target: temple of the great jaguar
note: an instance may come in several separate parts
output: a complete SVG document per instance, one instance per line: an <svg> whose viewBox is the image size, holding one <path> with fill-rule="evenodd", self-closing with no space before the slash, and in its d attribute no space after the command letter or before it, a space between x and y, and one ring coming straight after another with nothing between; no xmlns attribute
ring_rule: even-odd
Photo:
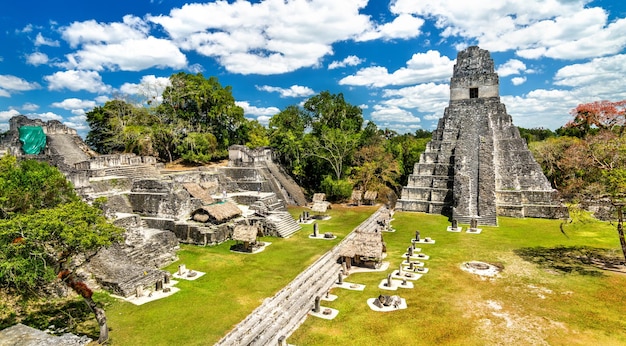
<svg viewBox="0 0 626 346"><path fill-rule="evenodd" d="M458 53L450 84L450 101L432 137L403 190L396 206L397 210L445 214L457 222L469 223L472 219L483 225L497 225L497 216L549 218L559 218L567 215L567 210L559 200L559 194L551 186L520 135L499 96L499 78L494 69L494 62L488 51L472 46Z"/></svg>

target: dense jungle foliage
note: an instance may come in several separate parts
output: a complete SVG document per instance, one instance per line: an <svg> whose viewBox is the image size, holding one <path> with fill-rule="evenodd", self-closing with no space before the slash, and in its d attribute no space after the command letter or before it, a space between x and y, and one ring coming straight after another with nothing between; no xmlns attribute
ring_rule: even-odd
<svg viewBox="0 0 626 346"><path fill-rule="evenodd" d="M269 146L273 148L280 162L308 193L324 192L330 201L340 201L349 198L353 189L376 190L383 201L397 198L431 136L431 132L424 130L403 134L386 129L380 129L372 122L364 121L361 109L345 100L342 94L333 94L325 90L310 98L302 105L290 105L271 118L268 127L244 117L242 108L236 105L230 87L223 87L216 77L206 78L200 74L194 75L182 72L170 77L171 85L164 90L159 101L146 100L142 103L113 100L87 113L87 120L91 128L85 141L95 150L101 153L128 152L159 157L163 162L181 162L191 164L204 164L226 158L228 146L235 144L246 145L251 148ZM625 101L600 101L581 105L572 111L572 121L555 131L543 128L525 129L520 127L520 135L524 138L552 184L568 199L585 198L592 196L616 196L620 194L626 174L626 146L623 135Z"/></svg>

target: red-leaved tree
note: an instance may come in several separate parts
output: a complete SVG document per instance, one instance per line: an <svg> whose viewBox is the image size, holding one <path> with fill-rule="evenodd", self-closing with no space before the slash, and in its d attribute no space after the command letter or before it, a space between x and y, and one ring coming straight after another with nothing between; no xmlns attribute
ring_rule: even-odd
<svg viewBox="0 0 626 346"><path fill-rule="evenodd" d="M626 100L613 102L604 100L579 105L570 112L575 118L565 125L566 128L579 128L585 135L592 127L596 127L602 130L610 130L619 129L619 135L622 136L626 123Z"/></svg>

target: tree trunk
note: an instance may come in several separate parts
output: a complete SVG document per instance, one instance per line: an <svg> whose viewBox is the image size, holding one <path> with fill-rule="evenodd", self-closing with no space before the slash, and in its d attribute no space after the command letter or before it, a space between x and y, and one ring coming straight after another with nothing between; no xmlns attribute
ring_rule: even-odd
<svg viewBox="0 0 626 346"><path fill-rule="evenodd" d="M108 329L105 311L97 305L95 301L91 297L87 298L88 297L83 297L90 309L94 312L95 316L100 328L98 343L103 344L108 341Z"/></svg>
<svg viewBox="0 0 626 346"><path fill-rule="evenodd" d="M623 206L622 204L618 204L614 206L616 206L618 215L618 222L617 229L621 246L624 256L625 261L626 259L626 241L624 236L623 223Z"/></svg>

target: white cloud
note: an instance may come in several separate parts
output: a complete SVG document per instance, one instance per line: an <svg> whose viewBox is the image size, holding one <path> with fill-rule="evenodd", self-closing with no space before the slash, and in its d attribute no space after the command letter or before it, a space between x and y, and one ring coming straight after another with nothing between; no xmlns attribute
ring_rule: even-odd
<svg viewBox="0 0 626 346"><path fill-rule="evenodd" d="M61 28L62 37L69 43L73 49L83 44L118 44L128 40L140 40L146 37L149 30L149 25L139 18L131 15L125 15L122 23L111 23L109 24L99 23L94 20L79 22L74 22L67 27Z"/></svg>
<svg viewBox="0 0 626 346"><path fill-rule="evenodd" d="M0 96L5 97L10 97L12 91L28 91L40 88L39 84L35 82L29 82L21 78L11 75L0 75Z"/></svg>
<svg viewBox="0 0 626 346"><path fill-rule="evenodd" d="M422 119L430 121L437 120L443 117L443 110L442 112L435 114L437 113L429 114L426 115L422 117L424 118Z"/></svg>
<svg viewBox="0 0 626 346"><path fill-rule="evenodd" d="M104 44L87 44L83 45L81 50L67 55L68 60L67 67L71 68L101 71L105 69L129 71L139 71L153 67L164 68L183 69L187 64L187 58L171 41L152 37L138 39L128 39L118 43Z"/></svg>
<svg viewBox="0 0 626 346"><path fill-rule="evenodd" d="M340 61L335 61L331 62L328 66L329 71L330 70L338 68L342 68L348 66L356 66L364 62L365 60L366 59L361 59L355 55L351 55L347 57Z"/></svg>
<svg viewBox="0 0 626 346"><path fill-rule="evenodd" d="M79 48L78 50L66 55L67 61L64 66L69 69L83 69L101 71L105 69L129 71L140 71L151 67L181 69L187 66L187 58L172 41L165 39L157 38L148 35L150 28L149 24L140 18L130 15L125 15L122 23L99 23L94 20L75 22L68 26L61 29L63 39L67 41L72 48Z"/></svg>
<svg viewBox="0 0 626 346"><path fill-rule="evenodd" d="M26 115L30 118L33 118L40 119L44 121L56 120L61 121L63 120L63 117L55 113L51 112L45 112L43 113L30 113Z"/></svg>
<svg viewBox="0 0 626 346"><path fill-rule="evenodd" d="M404 108L407 109L414 109L422 113L443 113L444 108L449 104L449 84L443 84L427 83L399 89L387 89L383 90L384 105Z"/></svg>
<svg viewBox="0 0 626 346"><path fill-rule="evenodd" d="M315 94L314 90L306 86L294 85L288 88L282 88L265 85L263 86L256 86L257 90L269 92L274 92L279 93L280 97L284 98L291 97L307 97Z"/></svg>
<svg viewBox="0 0 626 346"><path fill-rule="evenodd" d="M27 111L34 111L38 109L39 109L39 105L32 103L26 103L21 106L21 108L22 110Z"/></svg>
<svg viewBox="0 0 626 346"><path fill-rule="evenodd" d="M110 86L104 84L100 75L95 71L67 70L69 71L58 71L51 75L45 76L44 78L48 83L48 90L60 90L67 89L74 91L85 90L94 93L106 93L111 89Z"/></svg>
<svg viewBox="0 0 626 346"><path fill-rule="evenodd" d="M35 46L40 46L42 45L54 47L59 47L60 45L59 41L46 38L40 33L38 33L34 42Z"/></svg>
<svg viewBox="0 0 626 346"><path fill-rule="evenodd" d="M272 116L279 113L280 109L276 107L258 107L250 105L248 101L235 101L236 105L242 107L245 115L249 118L254 119L264 126L267 126Z"/></svg>
<svg viewBox="0 0 626 346"><path fill-rule="evenodd" d="M110 100L110 97L106 95L100 95L95 98L95 101L99 104L103 104Z"/></svg>
<svg viewBox="0 0 626 346"><path fill-rule="evenodd" d="M130 95L140 95L151 101L161 102L163 93L166 88L172 84L168 77L157 77L154 75L144 75L138 84L132 83L124 83L120 88L120 92Z"/></svg>
<svg viewBox="0 0 626 346"><path fill-rule="evenodd" d="M5 122L6 122L10 119L15 116L20 115L20 112L14 109L10 109L6 111L0 111L0 121Z"/></svg>
<svg viewBox="0 0 626 346"><path fill-rule="evenodd" d="M276 107L258 107L250 105L248 101L237 101L234 103L238 106L243 108L244 114L248 115L259 116L272 116L280 112L280 109Z"/></svg>
<svg viewBox="0 0 626 346"><path fill-rule="evenodd" d="M520 85L526 82L527 78L525 77L515 77L511 79L512 84L516 86Z"/></svg>
<svg viewBox="0 0 626 346"><path fill-rule="evenodd" d="M601 85L625 85L626 77L626 54L621 54L610 57L597 58L585 63L575 64L563 67L556 72L554 84L573 87L580 87L592 85L598 86L601 90L605 89Z"/></svg>
<svg viewBox="0 0 626 346"><path fill-rule="evenodd" d="M422 19L409 14L401 14L391 22L377 26L371 30L364 33L357 38L356 41L367 41L379 39L389 40L394 39L407 39L416 37L420 35L420 29L425 21Z"/></svg>
<svg viewBox="0 0 626 346"><path fill-rule="evenodd" d="M422 120L418 117L414 116L411 112L401 108L393 106L375 105L371 113L371 117L373 121L377 122L398 123L418 123Z"/></svg>
<svg viewBox="0 0 626 346"><path fill-rule="evenodd" d="M188 4L170 11L169 15L148 16L148 20L160 25L182 49L195 51L203 55L216 58L228 72L247 74L273 74L290 72L303 67L318 66L322 57L333 53L332 46L334 42L352 39L373 27L368 16L358 12L367 5L367 0L337 0L284 1L270 0L256 3L246 1L200 3Z"/></svg>
<svg viewBox="0 0 626 346"><path fill-rule="evenodd" d="M454 62L445 56L441 56L438 51L430 50L425 53L415 53L406 65L390 74L386 67L378 66L369 67L361 69L354 75L347 76L340 80L339 84L344 85L353 85L377 87L381 87L391 85L405 85L450 79L453 68Z"/></svg>
<svg viewBox="0 0 626 346"><path fill-rule="evenodd" d="M63 121L63 124L80 132L81 131L86 131L90 129L88 123L87 125L86 117L83 112L71 117L65 121Z"/></svg>
<svg viewBox="0 0 626 346"><path fill-rule="evenodd" d="M91 100L83 100L76 98L69 98L59 102L55 102L51 104L52 107L65 109L66 110L75 110L88 108L92 108L96 106L96 102Z"/></svg>
<svg viewBox="0 0 626 346"><path fill-rule="evenodd" d="M620 19L608 24L608 15L605 10L597 7L585 7L590 0L570 1L546 0L541 2L510 0L473 2L464 0L447 1L433 0L396 0L391 7L391 12L398 14L411 14L433 19L437 27L442 30L442 37L447 38L458 37L465 41L476 41L483 48L493 52L511 50L517 50L518 55L525 58L539 58L543 56L558 59L577 59L610 55L620 52L626 45L626 19Z"/></svg>
<svg viewBox="0 0 626 346"><path fill-rule="evenodd" d="M48 63L49 59L47 55L43 53L39 52L34 52L26 57L26 60L28 64L35 66L37 66Z"/></svg>
<svg viewBox="0 0 626 346"><path fill-rule="evenodd" d="M497 68L496 73L501 77L505 77L511 75L517 75L525 71L526 71L526 65L521 61L517 59L511 59L505 63L501 65Z"/></svg>
<svg viewBox="0 0 626 346"><path fill-rule="evenodd" d="M32 24L27 24L22 30L16 29L16 32L19 33L28 33L32 32L34 28Z"/></svg>
<svg viewBox="0 0 626 346"><path fill-rule="evenodd" d="M422 119L429 121L435 120L442 116L445 108L448 104L449 98L449 84L426 83L398 89L383 89L382 94L383 100L374 106L371 115L372 120L376 121L379 127L386 127L399 132L404 133L411 132L422 127L419 123Z"/></svg>

